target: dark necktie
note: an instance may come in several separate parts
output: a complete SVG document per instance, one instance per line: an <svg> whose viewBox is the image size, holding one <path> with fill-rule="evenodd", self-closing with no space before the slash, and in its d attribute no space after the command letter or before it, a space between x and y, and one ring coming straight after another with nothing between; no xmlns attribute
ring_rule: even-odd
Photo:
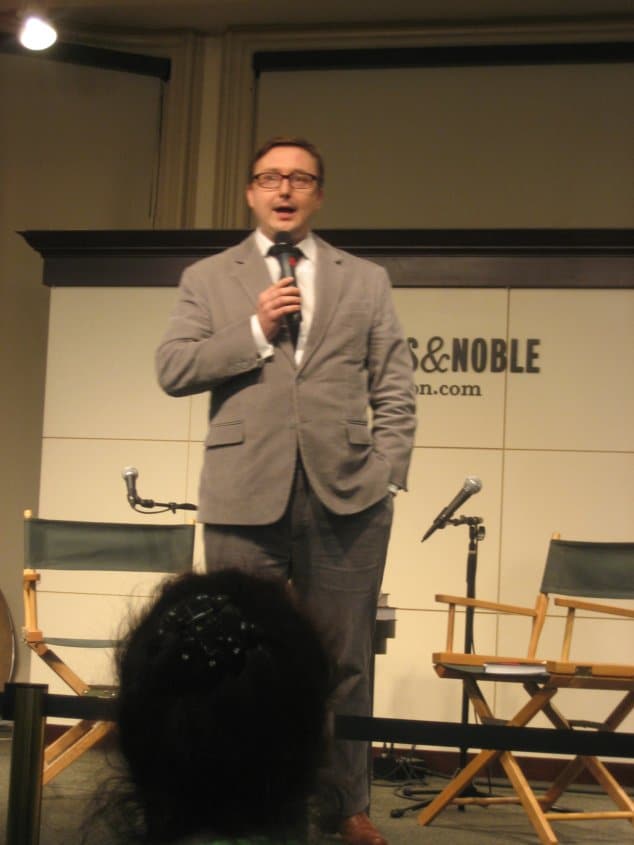
<svg viewBox="0 0 634 845"><path fill-rule="evenodd" d="M295 267L298 262L303 256L302 250L287 242L272 244L267 254L276 257L280 265L280 278L292 276L296 284L296 278ZM286 316L286 322L290 337L294 348L296 348L301 320L301 312L295 312Z"/></svg>

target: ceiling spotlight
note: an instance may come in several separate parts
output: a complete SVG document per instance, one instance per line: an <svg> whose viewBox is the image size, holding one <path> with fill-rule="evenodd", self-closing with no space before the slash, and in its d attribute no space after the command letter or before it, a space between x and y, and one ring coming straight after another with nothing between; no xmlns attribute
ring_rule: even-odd
<svg viewBox="0 0 634 845"><path fill-rule="evenodd" d="M30 15L24 20L19 33L19 39L21 44L26 48L32 50L45 50L57 41L57 33L54 27L45 19L36 15Z"/></svg>

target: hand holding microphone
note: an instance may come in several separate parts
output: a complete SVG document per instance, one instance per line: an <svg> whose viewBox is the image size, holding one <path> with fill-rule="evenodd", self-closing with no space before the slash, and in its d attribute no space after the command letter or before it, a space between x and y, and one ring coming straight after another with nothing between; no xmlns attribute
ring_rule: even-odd
<svg viewBox="0 0 634 845"><path fill-rule="evenodd" d="M277 232L275 236L275 243L270 249L268 254L277 258L280 266L281 279L292 278L290 285L297 289L296 266L303 253L292 242L287 232ZM301 319L301 309L286 313L286 321L294 344L296 344ZM287 302L284 296L286 285L279 286L276 291L274 286L273 301L274 310L290 305L294 305L294 301ZM294 291L289 291L287 298L295 297ZM279 325L279 315L276 321ZM263 326L265 333L267 329Z"/></svg>

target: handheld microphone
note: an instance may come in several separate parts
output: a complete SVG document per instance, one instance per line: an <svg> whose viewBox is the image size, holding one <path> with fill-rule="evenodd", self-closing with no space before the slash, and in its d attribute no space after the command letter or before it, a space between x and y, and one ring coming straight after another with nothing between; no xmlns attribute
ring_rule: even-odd
<svg viewBox="0 0 634 845"><path fill-rule="evenodd" d="M136 480L138 476L138 471L136 467L129 466L124 468L122 472L122 477L125 482L127 490L127 499L131 507L135 507L139 500L136 487Z"/></svg>
<svg viewBox="0 0 634 845"><path fill-rule="evenodd" d="M480 479L473 476L469 476L465 480L462 488L445 508L441 511L423 537L421 542L423 542L433 533L438 529L444 528L447 523L456 511L473 495L479 492L482 488L482 483Z"/></svg>
<svg viewBox="0 0 634 845"><path fill-rule="evenodd" d="M288 233L281 231L275 234L274 245L271 249L271 254L277 258L280 265L282 277L291 277L295 286L297 282L295 268L301 253L298 249L292 242ZM298 329L301 319L301 310L287 315L288 322Z"/></svg>

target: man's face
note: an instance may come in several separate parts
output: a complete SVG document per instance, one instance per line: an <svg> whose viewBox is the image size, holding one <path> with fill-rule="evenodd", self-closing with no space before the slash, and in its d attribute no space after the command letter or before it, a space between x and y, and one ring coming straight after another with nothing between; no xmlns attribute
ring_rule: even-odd
<svg viewBox="0 0 634 845"><path fill-rule="evenodd" d="M273 241L277 232L287 232L294 242L301 240L309 231L309 221L322 204L323 192L316 180L308 189L297 189L290 186L288 179L284 179L279 187L271 190L260 187L255 181L251 181L246 191L247 202L254 213L261 230ZM253 173L258 174L271 171L287 175L296 171L318 176L317 163L309 152L300 147L288 146L279 146L271 149L256 162Z"/></svg>

